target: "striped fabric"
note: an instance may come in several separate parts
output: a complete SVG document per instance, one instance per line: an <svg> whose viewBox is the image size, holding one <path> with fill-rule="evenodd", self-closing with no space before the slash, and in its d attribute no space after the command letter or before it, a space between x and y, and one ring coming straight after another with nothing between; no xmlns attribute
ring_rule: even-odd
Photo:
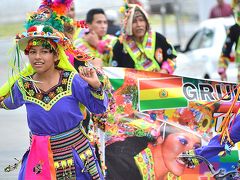
<svg viewBox="0 0 240 180"><path fill-rule="evenodd" d="M50 164L50 169L54 168L49 172L56 172L56 177L49 178L52 180L55 179L59 180L72 179L70 180L91 179L104 179L99 165L97 159L91 146L88 139L86 138L85 133L82 132L79 127L77 127L67 132L62 133L55 136L51 136L49 140L47 140L49 144L48 154L48 158L53 160ZM37 137L39 142L39 137L45 137L43 136L38 136L30 134L30 144L34 143L33 142L33 138ZM88 172L91 176L85 174L81 172ZM41 144L44 146L46 145Z"/></svg>
<svg viewBox="0 0 240 180"><path fill-rule="evenodd" d="M74 164L73 153L73 149L76 151L85 166L83 170L87 170L90 174L91 175L91 179L100 179L100 175L99 174L98 169L95 158L89 144L89 142L85 135L83 134L79 128L74 128L74 129L68 132L64 133L54 136L50 137L51 151L52 149L53 154L54 166L56 170L56 178L59 179L67 179L65 178L75 179L76 175L76 167ZM77 171L81 171L83 169L77 169Z"/></svg>
<svg viewBox="0 0 240 180"><path fill-rule="evenodd" d="M132 38L131 36L128 36L126 40L127 42L127 43L134 54L139 53L140 50L136 43ZM149 33L146 44L143 45L145 49L150 49L151 51L152 45L152 33L150 30Z"/></svg>

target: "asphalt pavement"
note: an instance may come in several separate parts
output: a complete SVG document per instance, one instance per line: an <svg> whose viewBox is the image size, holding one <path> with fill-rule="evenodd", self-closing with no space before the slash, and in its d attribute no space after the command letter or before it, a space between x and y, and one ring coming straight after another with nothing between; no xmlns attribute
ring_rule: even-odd
<svg viewBox="0 0 240 180"><path fill-rule="evenodd" d="M4 172L4 168L9 165L18 162L13 158L21 159L22 156L27 149L29 144L28 135L28 129L26 121L26 116L25 107L22 107L16 110L7 111L0 108L0 179L9 180L16 180L18 172L20 168L14 171L8 173ZM0 39L0 83L1 85L7 80L8 76L8 59L10 58L9 51L13 43L9 38L5 39Z"/></svg>

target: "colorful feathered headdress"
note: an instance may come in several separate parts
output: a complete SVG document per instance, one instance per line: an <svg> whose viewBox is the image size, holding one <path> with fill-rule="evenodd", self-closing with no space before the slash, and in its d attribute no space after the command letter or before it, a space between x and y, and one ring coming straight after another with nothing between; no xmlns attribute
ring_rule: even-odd
<svg viewBox="0 0 240 180"><path fill-rule="evenodd" d="M52 11L56 12L59 15L66 15L66 14L69 10L73 2L73 0L54 0L56 1L48 0L42 0L42 4L41 2L42 5L39 7L43 6L47 6L52 9Z"/></svg>
<svg viewBox="0 0 240 180"><path fill-rule="evenodd" d="M56 1L48 0L43 0L40 6L37 11L33 12L28 15L25 27L27 31L21 34L17 35L16 39L19 46L21 50L25 50L28 41L33 38L37 37L41 37L53 39L58 43L62 45L65 49L69 47L71 43L64 35L64 23L71 20L66 16L65 15L69 9L73 1L74 0L54 0Z"/></svg>
<svg viewBox="0 0 240 180"><path fill-rule="evenodd" d="M73 55L76 59L84 61L94 59L83 52L83 51L74 49L71 41L65 36L64 31L64 23L69 21L71 19L65 15L72 4L73 0L54 0L56 1L48 0L43 0L40 6L36 11L29 14L25 24L26 32L21 33L16 36L16 51L14 59L9 63L12 67L12 75L9 79L7 83L0 87L0 96L7 96L12 91L10 91L13 84L20 78L26 78L34 72L33 68L29 65L25 67L23 67L21 59L21 55L20 50L25 51L31 39L38 38L45 38L50 39L57 44L59 56L59 60L58 67L66 70L75 71L74 67L69 63L66 53L67 52Z"/></svg>
<svg viewBox="0 0 240 180"><path fill-rule="evenodd" d="M56 1L48 0L43 0L40 6L37 11L33 12L28 15L27 20L25 24L25 27L27 31L17 35L16 38L17 43L19 46L20 50L25 50L26 47L29 40L38 37L53 39L56 43L62 46L65 50L74 55L76 59L81 60L87 60L94 59L83 52L73 50L72 42L65 36L64 31L64 23L69 23L73 20L66 15L70 8L72 4L73 0L54 0Z"/></svg>

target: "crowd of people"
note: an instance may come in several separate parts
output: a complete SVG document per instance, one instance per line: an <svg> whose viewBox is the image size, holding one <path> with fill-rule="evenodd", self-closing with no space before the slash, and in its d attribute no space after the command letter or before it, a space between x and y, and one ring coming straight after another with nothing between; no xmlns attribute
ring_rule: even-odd
<svg viewBox="0 0 240 180"><path fill-rule="evenodd" d="M105 13L100 7L88 10L85 21L77 21L74 9L74 5L71 0L65 1L58 0L54 1L43 0L39 8L28 16L26 23L26 32L21 33L16 36L16 57L13 69L14 74L0 89L0 107L7 110L16 109L23 105L27 106L27 120L30 131L30 147L21 160L22 165L19 174L19 179L118 179L162 179L167 176L169 171L179 177L183 172L184 168L175 162L179 154L196 154L205 157L210 157L224 150L226 144L231 147L240 140L238 133L240 119L238 114L235 122L231 123L231 131L229 137L224 138L224 143L219 143L219 135L215 136L207 146L201 146L200 136L190 138L189 133L168 124L164 129L169 129L169 133L163 136L161 131L157 138L151 141L145 137L130 137L123 141L119 141L106 147L105 161L107 169L105 176L100 155L97 151L98 147L88 139L87 133L92 116L107 113L115 102L111 94L112 88L107 77L102 71L102 67L121 67L167 74L173 74L176 67L176 60L177 54L174 48L164 35L152 30L147 13L138 1L126 2L121 11L123 15L121 28L113 23L117 15L110 11ZM219 61L219 73L224 80L231 50L234 43L236 43L236 61L240 72L240 60L238 51L240 2L234 1L232 5L236 23L230 30ZM232 9L219 0L219 5L212 10L210 17L227 16L232 13ZM191 168L202 162L182 156L181 161ZM21 51L28 57L29 63L25 67L21 67ZM173 153L168 153L170 148Z"/></svg>

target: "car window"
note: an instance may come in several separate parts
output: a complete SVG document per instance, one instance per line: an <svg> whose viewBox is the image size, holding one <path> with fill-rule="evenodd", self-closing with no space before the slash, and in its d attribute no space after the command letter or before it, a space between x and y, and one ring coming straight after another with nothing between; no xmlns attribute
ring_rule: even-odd
<svg viewBox="0 0 240 180"><path fill-rule="evenodd" d="M213 43L214 33L215 32L211 29L205 28L203 29L202 29L196 32L191 39L187 46L187 50L194 50L198 49L211 47Z"/></svg>

